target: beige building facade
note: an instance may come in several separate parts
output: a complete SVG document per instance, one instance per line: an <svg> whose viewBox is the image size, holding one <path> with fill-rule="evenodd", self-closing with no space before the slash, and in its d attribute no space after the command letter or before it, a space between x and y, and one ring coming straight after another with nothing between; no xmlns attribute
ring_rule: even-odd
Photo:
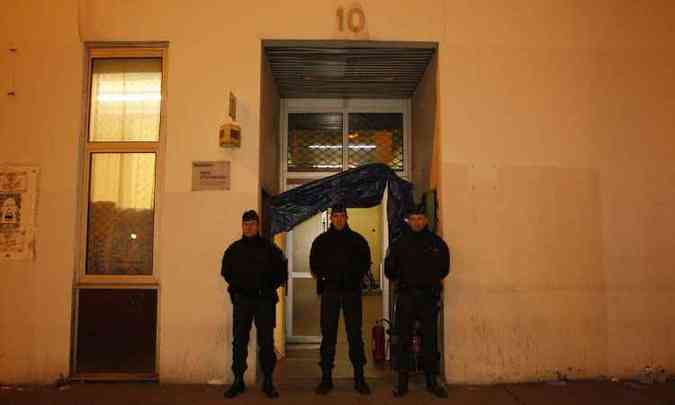
<svg viewBox="0 0 675 405"><path fill-rule="evenodd" d="M444 376L449 383L491 383L555 378L559 372L572 378L635 375L648 366L675 372L675 237L675 29L675 7L668 1L633 2L627 1L393 1L364 0L357 5L335 1L77 1L5 0L0 15L0 164L31 165L40 167L34 261L0 261L0 383L48 383L72 373L78 277L83 256L82 227L86 141L87 48L93 44L162 43L164 65L161 139L159 143L154 282L157 293L156 371L161 382L203 383L213 379L230 380L231 309L218 268L224 247L239 237L241 212L260 205L262 187L274 194L279 192L279 97L264 58L263 40L422 41L437 44L436 55L412 99L412 140L419 131L428 137L413 154L412 170L428 164L421 187L438 189L442 235L453 251L453 270L445 285L443 304ZM193 161L230 161L230 189L218 192L194 192L191 188ZM241 148L220 149L217 130L225 117L228 90L237 95L237 118L242 130ZM336 11L358 6L364 16L363 29L357 33L338 27Z"/></svg>

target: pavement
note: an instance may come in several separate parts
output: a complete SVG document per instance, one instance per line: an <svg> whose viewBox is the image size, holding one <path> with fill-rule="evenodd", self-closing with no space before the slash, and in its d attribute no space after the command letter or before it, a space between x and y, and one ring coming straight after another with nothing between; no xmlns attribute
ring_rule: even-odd
<svg viewBox="0 0 675 405"><path fill-rule="evenodd" d="M610 405L675 405L675 382L647 385L628 382L568 382L471 386L449 386L449 399L436 399L426 392L420 379L411 382L409 395L401 399L392 397L390 382L380 379L369 380L374 393L369 396L361 396L354 392L350 379L339 379L333 392L325 397L318 397L312 392L317 380L300 380L284 381L278 385L281 396L274 400L267 399L256 386L249 386L243 395L233 400L225 400L222 395L224 386L206 385L180 385L149 383L73 383L60 389L52 386L0 387L0 405L138 405L197 405L233 403L246 404L284 404L361 405L401 405L406 404L423 405L440 403L471 405L476 404L515 405Z"/></svg>

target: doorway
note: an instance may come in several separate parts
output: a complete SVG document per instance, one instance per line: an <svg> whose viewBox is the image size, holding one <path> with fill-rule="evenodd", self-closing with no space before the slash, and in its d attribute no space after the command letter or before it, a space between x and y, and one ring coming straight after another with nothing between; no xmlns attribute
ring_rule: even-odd
<svg viewBox="0 0 675 405"><path fill-rule="evenodd" d="M358 100L326 99L319 102L302 99L288 99L281 102L284 158L283 172L284 190L370 163L385 163L405 180L410 170L409 135L409 100ZM320 341L320 298L316 292L316 284L309 269L309 254L312 241L330 225L328 213L322 212L296 226L288 235L286 248L290 270L285 312L287 376L291 377L305 373L313 375L317 372L318 348ZM388 241L386 235L387 217L384 213L385 202L374 207L348 209L350 227L366 238L371 248L372 265L369 277L364 281L363 298L363 337L368 360L365 372L368 377L379 377L386 371L373 362L372 355L371 328L382 319L389 319L389 286L383 274L382 264ZM339 329L335 377L351 377L352 371L348 358L348 347L342 317Z"/></svg>
<svg viewBox="0 0 675 405"><path fill-rule="evenodd" d="M421 170L413 167L413 158L426 153L426 147L413 151L411 110L414 94L436 52L437 43L411 43L340 41L300 41L266 40L262 42L263 60L263 85L273 90L263 91L263 100L278 99L278 145L279 191L284 192L304 184L371 163L385 164L403 180L412 181ZM289 264L289 281L283 302L284 347L286 358L281 365L287 377L317 376L318 371L318 346L320 342L319 311L320 298L316 293L316 284L309 270L309 252L313 239L328 228L329 222L327 212L321 212L297 225L286 234L285 246ZM381 264L388 245L386 205L384 200L379 206L364 209L348 208L351 226L369 240L373 260L371 288L364 291L364 312L363 335L367 356L371 357L371 330L373 323L383 318L389 319L390 306L389 289ZM344 326L341 319L336 360L336 377L352 377L352 372L348 358ZM426 167L431 160L430 154L417 161ZM382 375L365 370L371 378ZM375 365L369 357L369 366Z"/></svg>
<svg viewBox="0 0 675 405"><path fill-rule="evenodd" d="M286 309L286 353L287 357L286 374L292 377L314 376L317 372L318 348L321 340L320 331L320 297L316 291L316 280L312 277L309 267L309 252L313 241L321 233L326 231L330 224L329 213L325 211L296 226L289 234L288 245L289 265L290 269ZM349 226L367 239L370 248L372 262L369 276L364 280L362 288L363 310L363 328L364 344L367 360L365 371L367 377L380 377L384 372L382 365L378 365L373 361L370 333L373 326L385 316L385 308L389 302L383 298L388 292L388 284L383 286L383 259L386 243L384 242L386 221L382 204L369 208L348 208ZM339 378L352 376L352 368L348 358L348 345L343 316L341 316L338 330L337 349L334 376Z"/></svg>

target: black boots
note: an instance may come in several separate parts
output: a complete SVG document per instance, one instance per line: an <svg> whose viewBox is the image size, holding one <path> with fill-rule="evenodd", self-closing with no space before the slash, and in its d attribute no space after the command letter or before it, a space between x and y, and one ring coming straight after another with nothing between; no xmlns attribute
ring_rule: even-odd
<svg viewBox="0 0 675 405"><path fill-rule="evenodd" d="M243 375L235 375L234 381L227 391L226 389L223 397L230 399L236 397L245 391L245 386L243 378Z"/></svg>
<svg viewBox="0 0 675 405"><path fill-rule="evenodd" d="M402 397L406 395L408 391L408 374L405 370L398 373L398 380L393 392L394 397Z"/></svg>
<svg viewBox="0 0 675 405"><path fill-rule="evenodd" d="M246 387L243 379L243 375L235 375L234 381L230 387L224 392L224 397L230 399L237 397L245 391ZM262 390L268 398L276 398L280 395L273 384L272 375L265 375Z"/></svg>
<svg viewBox="0 0 675 405"><path fill-rule="evenodd" d="M322 374L322 378L320 383L315 390L315 393L319 395L325 395L329 393L333 388L332 377L332 370L324 370Z"/></svg>
<svg viewBox="0 0 675 405"><path fill-rule="evenodd" d="M365 380L363 368L355 368L354 373L354 387L357 392L363 395L369 395L371 391ZM315 393L319 395L326 395L333 389L332 374L331 370L324 370L322 374L322 378L320 384L315 388Z"/></svg>
<svg viewBox="0 0 675 405"><path fill-rule="evenodd" d="M448 394L446 390L442 385L438 383L435 374L431 374L427 373L429 374L425 374L426 380L426 390L433 395L438 398L448 398ZM401 371L398 376L398 380L392 395L396 397L401 397L405 396L408 392L408 373L404 371Z"/></svg>
<svg viewBox="0 0 675 405"><path fill-rule="evenodd" d="M425 376L426 378L426 388L428 392L439 398L448 398L448 394L445 388L437 382L436 375L427 373Z"/></svg>
<svg viewBox="0 0 675 405"><path fill-rule="evenodd" d="M363 395L369 395L371 391L368 385L365 380L363 368L355 368L354 373L354 387L357 392ZM315 388L315 393L319 395L326 395L333 389L332 374L331 370L324 370L322 374L322 378L320 384Z"/></svg>
<svg viewBox="0 0 675 405"><path fill-rule="evenodd" d="M354 387L356 391L362 395L370 395L371 391L365 380L364 375L364 371L362 367L354 369Z"/></svg>
<svg viewBox="0 0 675 405"><path fill-rule="evenodd" d="M279 397L279 393L278 392L274 386L271 373L267 375L265 375L262 390L266 395L267 397L272 399L275 398Z"/></svg>

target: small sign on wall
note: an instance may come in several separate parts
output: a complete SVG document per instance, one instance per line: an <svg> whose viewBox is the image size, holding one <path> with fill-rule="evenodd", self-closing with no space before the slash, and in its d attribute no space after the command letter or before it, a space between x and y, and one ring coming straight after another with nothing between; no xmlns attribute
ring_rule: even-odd
<svg viewBox="0 0 675 405"><path fill-rule="evenodd" d="M192 191L223 190L230 190L230 161L196 161L192 163Z"/></svg>

